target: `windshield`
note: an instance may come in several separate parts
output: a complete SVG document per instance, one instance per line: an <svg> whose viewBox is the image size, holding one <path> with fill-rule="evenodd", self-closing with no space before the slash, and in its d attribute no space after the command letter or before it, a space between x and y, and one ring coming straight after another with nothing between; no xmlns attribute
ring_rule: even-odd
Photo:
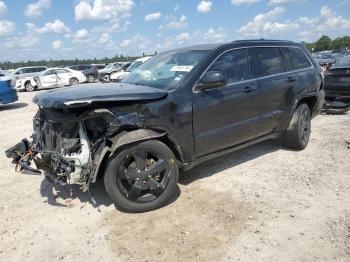
<svg viewBox="0 0 350 262"><path fill-rule="evenodd" d="M126 70L127 72L131 72L135 69L142 65L144 63L140 61L135 61L133 62L132 62Z"/></svg>
<svg viewBox="0 0 350 262"><path fill-rule="evenodd" d="M335 64L337 66L350 66L350 56L346 56L339 58Z"/></svg>
<svg viewBox="0 0 350 262"><path fill-rule="evenodd" d="M183 51L172 51L157 55L132 72L124 79L123 83L135 84L140 85L146 85L158 88L165 89L170 89L176 87L181 81L187 75L192 71L194 67L200 63L206 56L209 52L209 50L202 50L198 51L188 50Z"/></svg>
<svg viewBox="0 0 350 262"><path fill-rule="evenodd" d="M108 64L105 68L105 69L109 69L113 67L113 65L115 64L112 63Z"/></svg>
<svg viewBox="0 0 350 262"><path fill-rule="evenodd" d="M322 59L333 59L336 57L330 54L324 54L326 55L322 55L321 58Z"/></svg>

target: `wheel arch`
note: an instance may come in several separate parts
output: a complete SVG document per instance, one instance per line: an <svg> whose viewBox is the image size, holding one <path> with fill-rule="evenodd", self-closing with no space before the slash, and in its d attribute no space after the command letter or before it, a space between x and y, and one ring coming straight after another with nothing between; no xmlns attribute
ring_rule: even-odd
<svg viewBox="0 0 350 262"><path fill-rule="evenodd" d="M119 134L112 138L108 139L107 143L98 160L97 159L96 167L95 171L93 175L92 182L95 182L98 175L102 173L106 168L110 159L113 156L122 150L127 146L131 145L131 144L150 140L154 139L162 142L170 148L179 162L182 162L183 158L182 152L180 148L176 142L169 133L161 130L143 129L137 129L130 131L125 131Z"/></svg>

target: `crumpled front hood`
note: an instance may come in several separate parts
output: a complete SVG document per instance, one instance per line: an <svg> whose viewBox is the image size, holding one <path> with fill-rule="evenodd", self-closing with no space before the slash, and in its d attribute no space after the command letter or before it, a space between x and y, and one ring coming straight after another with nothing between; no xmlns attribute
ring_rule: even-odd
<svg viewBox="0 0 350 262"><path fill-rule="evenodd" d="M97 102L107 102L130 101L137 101L159 99L167 96L167 91L147 86L116 83L112 83L108 84L81 85L75 87L63 88L40 93L33 98L33 101L40 106L47 108L53 108L58 109L88 105Z"/></svg>

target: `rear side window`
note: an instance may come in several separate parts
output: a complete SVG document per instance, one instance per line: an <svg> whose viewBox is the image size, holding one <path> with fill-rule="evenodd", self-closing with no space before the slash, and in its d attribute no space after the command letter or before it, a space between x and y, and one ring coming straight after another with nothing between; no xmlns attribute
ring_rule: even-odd
<svg viewBox="0 0 350 262"><path fill-rule="evenodd" d="M283 55L284 60L285 62L286 70L289 71L297 70L307 68L311 66L310 62L309 61L305 55L299 48L284 47L280 48L280 49Z"/></svg>
<svg viewBox="0 0 350 262"><path fill-rule="evenodd" d="M224 73L227 77L228 83L232 83L247 80L249 79L249 66L247 58L247 49L238 49L236 50L232 50L225 53L220 56L213 64L208 71L220 71Z"/></svg>
<svg viewBox="0 0 350 262"><path fill-rule="evenodd" d="M252 67L251 73L253 78L262 77L276 74L285 72L285 68L283 59L278 48L272 47L262 47L260 48L254 48L253 51L253 56L252 58L254 61L255 66Z"/></svg>

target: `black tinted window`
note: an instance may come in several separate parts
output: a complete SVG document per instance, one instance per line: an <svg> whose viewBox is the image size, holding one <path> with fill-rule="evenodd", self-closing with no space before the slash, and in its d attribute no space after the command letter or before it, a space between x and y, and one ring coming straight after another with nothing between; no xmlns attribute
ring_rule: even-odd
<svg viewBox="0 0 350 262"><path fill-rule="evenodd" d="M280 73L285 72L285 69L283 60L278 48L270 47L264 48L266 47L262 48L255 48L254 51L254 55L252 59L255 61L255 66L251 73L252 73L253 78L266 76Z"/></svg>
<svg viewBox="0 0 350 262"><path fill-rule="evenodd" d="M311 65L309 61L303 52L298 48L283 47L281 50L282 53L284 58L286 69L288 71L296 70L310 67Z"/></svg>
<svg viewBox="0 0 350 262"><path fill-rule="evenodd" d="M226 75L228 79L228 83L238 82L249 79L249 65L247 59L247 49L238 49L236 50L228 51L220 56L209 69L208 71L221 71Z"/></svg>
<svg viewBox="0 0 350 262"><path fill-rule="evenodd" d="M80 67L79 65L79 70L86 70L90 68L92 66L85 65L81 65Z"/></svg>

